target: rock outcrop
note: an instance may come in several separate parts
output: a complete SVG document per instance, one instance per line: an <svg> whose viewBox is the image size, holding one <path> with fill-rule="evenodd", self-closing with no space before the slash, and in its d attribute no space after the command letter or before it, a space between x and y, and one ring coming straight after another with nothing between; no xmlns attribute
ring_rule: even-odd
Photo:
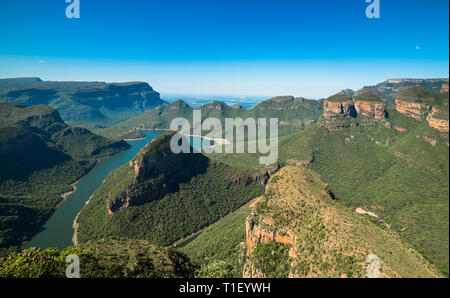
<svg viewBox="0 0 450 298"><path fill-rule="evenodd" d="M374 118L375 119L384 119L385 117L385 104L383 103L371 102L361 101L357 101L359 102L355 102L355 107L358 114L361 114L365 116Z"/></svg>
<svg viewBox="0 0 450 298"><path fill-rule="evenodd" d="M241 177L237 177L233 178L230 184L237 184L252 185L250 184L257 185L266 185L267 182L271 176L277 172L279 168L278 165L273 167L263 169L258 173Z"/></svg>
<svg viewBox="0 0 450 298"><path fill-rule="evenodd" d="M403 92L396 97L395 104L396 110L401 113L420 121L425 120L427 116L431 111L432 106L435 102L433 95L427 88L416 86Z"/></svg>
<svg viewBox="0 0 450 298"><path fill-rule="evenodd" d="M175 187L177 183L184 181L204 170L206 168L208 161L204 155L191 153L181 153L177 154L173 153L170 147L170 142L174 132L158 136L150 143L145 146L128 165L133 169L134 177L129 185L117 195L107 200L107 212L111 215L126 207L141 205L161 198L169 192Z"/></svg>
<svg viewBox="0 0 450 298"><path fill-rule="evenodd" d="M246 221L246 254L243 277L248 278L287 277L357 277L374 276L368 273L368 256L376 255L380 260L378 277L427 277L439 275L436 270L416 252L407 246L390 231L382 228L369 221L365 214L360 215L338 203L328 187L317 173L307 168L286 166L272 176L267 185L265 195L258 200Z"/></svg>
<svg viewBox="0 0 450 298"><path fill-rule="evenodd" d="M449 126L448 95L448 84L443 84L441 94L433 94L428 90L422 87L417 86L408 90L397 96L395 103L395 107L397 111L410 117L420 121L427 120L429 126L442 132L449 132Z"/></svg>
<svg viewBox="0 0 450 298"><path fill-rule="evenodd" d="M356 112L354 104L351 95L347 94L337 94L330 97L324 101L323 109L324 111L323 116L328 119L340 118L347 117L356 117Z"/></svg>
<svg viewBox="0 0 450 298"><path fill-rule="evenodd" d="M403 101L399 96L395 101L395 106L397 111L408 116L409 117L411 117L420 121L425 119L430 111L431 111L431 106L427 104L411 102Z"/></svg>
<svg viewBox="0 0 450 298"><path fill-rule="evenodd" d="M433 107L430 114L428 115L427 120L430 126L431 127L436 129L442 132L449 132L449 120L447 119L440 119L438 116L440 112L438 108Z"/></svg>
<svg viewBox="0 0 450 298"><path fill-rule="evenodd" d="M344 94L342 93L334 95L325 100L323 108L324 110L323 116L328 119L345 118L355 117L359 114L368 117L376 119L384 119L386 115L385 106L384 102L375 94L365 92L352 98L351 94Z"/></svg>

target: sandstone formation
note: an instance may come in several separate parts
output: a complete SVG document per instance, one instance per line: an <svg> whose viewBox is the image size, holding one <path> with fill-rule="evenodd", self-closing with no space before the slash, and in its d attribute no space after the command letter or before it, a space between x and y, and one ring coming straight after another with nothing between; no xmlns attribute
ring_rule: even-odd
<svg viewBox="0 0 450 298"><path fill-rule="evenodd" d="M440 119L436 116L439 114L439 109L433 107L431 113L428 115L427 120L430 126L431 127L436 129L442 132L449 132L449 121L445 119Z"/></svg>
<svg viewBox="0 0 450 298"><path fill-rule="evenodd" d="M357 113L365 116L374 118L375 119L384 119L385 117L385 105L384 103L372 102L361 101L357 101L356 103L355 101L355 106Z"/></svg>
<svg viewBox="0 0 450 298"><path fill-rule="evenodd" d="M133 169L134 175L131 183L117 195L107 200L107 211L111 215L126 207L139 205L159 199L169 192L173 185L187 178L206 167L207 162L206 158L201 154L195 154L183 153L177 154L173 153L170 147L170 141L174 133L173 132L156 137L151 143L146 145L128 165ZM198 168L191 170L194 165Z"/></svg>
<svg viewBox="0 0 450 298"><path fill-rule="evenodd" d="M351 97L349 94L337 94L330 97L324 101L323 109L324 111L323 116L328 119L347 117L355 117L356 115L355 107Z"/></svg>
<svg viewBox="0 0 450 298"><path fill-rule="evenodd" d="M439 91L443 94L448 94L449 92L449 83L446 83L442 84L441 91Z"/></svg>
<svg viewBox="0 0 450 298"><path fill-rule="evenodd" d="M353 98L350 94L344 94L342 93L334 95L324 101L324 107L323 105L324 112L323 116L328 119L344 118L355 117L360 114L375 119L384 119L386 114L385 109L385 104L377 95L366 92L361 93Z"/></svg>
<svg viewBox="0 0 450 298"><path fill-rule="evenodd" d="M431 110L431 106L427 104L411 102L403 101L399 96L395 101L395 106L397 111L408 116L418 120L420 121L425 119L428 114Z"/></svg>
<svg viewBox="0 0 450 298"><path fill-rule="evenodd" d="M410 117L420 121L427 120L429 126L442 132L449 132L449 126L448 95L448 84L443 84L442 87L441 94L433 94L428 90L419 86L412 88L402 93L396 98L395 105L397 111Z"/></svg>

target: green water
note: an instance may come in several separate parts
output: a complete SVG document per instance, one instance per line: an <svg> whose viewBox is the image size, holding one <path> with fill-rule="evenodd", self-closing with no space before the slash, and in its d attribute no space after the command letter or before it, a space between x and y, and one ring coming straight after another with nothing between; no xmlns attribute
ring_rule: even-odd
<svg viewBox="0 0 450 298"><path fill-rule="evenodd" d="M128 142L132 147L126 151L121 152L107 159L102 160L98 163L81 179L77 185L77 191L68 197L66 201L58 208L45 224L42 229L27 245L27 247L38 247L43 248L54 247L61 249L72 245L73 230L72 226L75 218L89 198L102 183L108 173L131 160L137 153L143 147L157 136L164 132L144 131L147 139L138 141Z"/></svg>

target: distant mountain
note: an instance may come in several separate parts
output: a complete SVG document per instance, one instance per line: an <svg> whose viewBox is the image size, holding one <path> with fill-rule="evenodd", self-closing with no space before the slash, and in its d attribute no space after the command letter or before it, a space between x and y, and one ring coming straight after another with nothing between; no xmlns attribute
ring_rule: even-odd
<svg viewBox="0 0 450 298"><path fill-rule="evenodd" d="M402 92L412 87L419 86L423 87L427 89L433 93L439 93L442 88L442 86L449 83L449 78L424 79L420 79L400 78L398 79L389 79L383 82L373 86L368 86L363 88L370 90L383 97L385 101L388 106L394 103L396 96Z"/></svg>
<svg viewBox="0 0 450 298"><path fill-rule="evenodd" d="M231 107L223 102L217 101L205 104L197 109L201 110L203 120L209 117L215 117L222 121L226 118L240 118L244 119L249 118L278 118L280 127L279 132L280 135L293 133L297 132L314 123L318 120L323 111L323 101L312 100L290 96L281 96L272 98L260 103L253 108L247 110L240 106ZM153 109L146 111L140 115L105 129L99 129L94 132L114 139L127 138L137 130L142 129L168 129L172 120L179 117L187 119L192 123L192 116L193 108L182 100L178 100L170 104L159 106Z"/></svg>
<svg viewBox="0 0 450 298"><path fill-rule="evenodd" d="M43 104L48 105L58 110L64 120L74 124L92 127L100 127L125 120L157 106L166 103L160 99L159 93L155 91L145 82L112 83L96 82L63 82L43 81L38 78L18 78L16 79L0 79L0 102L12 102L27 105L36 105Z"/></svg>
<svg viewBox="0 0 450 298"><path fill-rule="evenodd" d="M73 189L68 185L81 177L98 159L116 153L130 147L126 142L116 142L94 134L84 128L71 127L64 122L57 111L46 105L26 106L14 103L0 103L0 254L4 253L5 247L19 246L22 242L27 240L36 232L62 199L60 194Z"/></svg>

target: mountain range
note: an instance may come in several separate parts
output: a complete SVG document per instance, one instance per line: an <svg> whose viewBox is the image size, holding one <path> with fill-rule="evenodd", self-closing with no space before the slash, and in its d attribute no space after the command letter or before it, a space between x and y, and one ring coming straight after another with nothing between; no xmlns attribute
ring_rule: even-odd
<svg viewBox="0 0 450 298"><path fill-rule="evenodd" d="M291 96L281 96L269 99L250 109L213 102L201 106L202 118L280 118L279 159L275 165L267 167L258 163L258 154L191 153L175 154L169 148L174 131L161 135L148 144L128 163L111 172L77 217L74 249L92 248L96 253L114 247L121 256L138 240L169 256L174 250L179 254L166 263L171 268L183 267L186 273L200 277L365 277L367 262L379 258L380 277L440 277L449 275L449 197L448 79L395 79L355 91L347 90L318 101ZM141 129L168 129L173 118L182 117L191 120L193 108L180 99L170 104L162 102L149 109L132 92L121 121L103 120L113 115L114 107L108 103L122 104L119 95L104 96L105 89L126 88L149 88L136 83L115 84L93 83L60 83L58 94L67 85L69 97L59 96L60 104L70 97L76 112L84 97L92 110L105 111L104 118L86 118L85 124L94 128L95 135L85 128L67 126L64 116L48 106L7 103L0 104L3 131L0 145L7 154L17 154L1 160L6 168L19 169L7 175L1 183L0 193L2 244L9 251L16 250L41 224L58 202L58 195L98 158L127 148L120 139L141 137ZM32 84L55 87L59 84L31 78L0 81L0 101L32 103L51 98L47 103L54 106L56 98ZM50 157L44 162L26 163L31 169L22 172L22 161L36 160L27 143L43 151L40 155ZM39 214L29 218L27 233L13 235L22 229L22 218L30 213ZM7 271L7 261L0 258L0 275L14 276L15 271ZM140 276L172 276L169 270L158 275L152 271ZM54 179L56 187L48 189L43 179ZM118 276L133 275L121 267ZM93 255L97 265L103 263L98 253ZM58 180L47 170L50 166L57 175ZM109 269L102 268L103 276L108 276ZM70 105L62 105L62 110L70 111ZM12 90L40 90L21 93ZM44 252L33 252L40 258ZM81 91L73 92L76 84ZM19 252L12 259L21 257Z"/></svg>

